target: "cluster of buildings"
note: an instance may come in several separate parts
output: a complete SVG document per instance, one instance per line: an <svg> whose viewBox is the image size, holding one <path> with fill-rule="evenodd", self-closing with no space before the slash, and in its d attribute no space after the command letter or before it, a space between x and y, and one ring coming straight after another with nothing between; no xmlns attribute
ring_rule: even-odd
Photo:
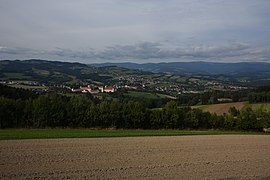
<svg viewBox="0 0 270 180"><path fill-rule="evenodd" d="M113 93L117 91L117 89L113 87L101 86L87 85L89 86L80 86L80 88L76 89L72 89L72 92L77 92L90 93L95 94L100 92Z"/></svg>

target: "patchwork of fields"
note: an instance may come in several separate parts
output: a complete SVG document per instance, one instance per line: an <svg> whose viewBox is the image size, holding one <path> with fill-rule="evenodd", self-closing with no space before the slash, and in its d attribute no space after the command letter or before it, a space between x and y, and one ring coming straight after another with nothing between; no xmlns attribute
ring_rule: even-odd
<svg viewBox="0 0 270 180"><path fill-rule="evenodd" d="M269 136L261 135L217 135L215 136L148 137L113 138L55 139L31 140L1 140L0 147L0 156L1 160L0 169L0 179L270 179L270 170L269 166L270 158L270 141Z"/></svg>

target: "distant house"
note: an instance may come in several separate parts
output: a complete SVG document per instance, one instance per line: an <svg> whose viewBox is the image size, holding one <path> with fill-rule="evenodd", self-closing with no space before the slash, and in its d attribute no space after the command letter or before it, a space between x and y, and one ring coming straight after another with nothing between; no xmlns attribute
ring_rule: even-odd
<svg viewBox="0 0 270 180"><path fill-rule="evenodd" d="M104 87L102 86L97 86L97 88L101 91L99 92L104 92Z"/></svg>
<svg viewBox="0 0 270 180"><path fill-rule="evenodd" d="M230 98L218 98L217 100L220 102L232 102L232 99Z"/></svg>
<svg viewBox="0 0 270 180"><path fill-rule="evenodd" d="M82 92L82 90L80 89L73 89L72 87L71 91L76 93L77 92Z"/></svg>
<svg viewBox="0 0 270 180"><path fill-rule="evenodd" d="M104 92L115 92L117 90L114 88L105 87L103 91Z"/></svg>
<svg viewBox="0 0 270 180"><path fill-rule="evenodd" d="M97 89L89 91L90 93L95 94L99 93L100 91Z"/></svg>
<svg viewBox="0 0 270 180"><path fill-rule="evenodd" d="M101 92L116 92L116 88L103 86L93 86L90 85L86 86L80 86L80 88L78 89L72 89L72 92L77 92L90 93L95 94Z"/></svg>

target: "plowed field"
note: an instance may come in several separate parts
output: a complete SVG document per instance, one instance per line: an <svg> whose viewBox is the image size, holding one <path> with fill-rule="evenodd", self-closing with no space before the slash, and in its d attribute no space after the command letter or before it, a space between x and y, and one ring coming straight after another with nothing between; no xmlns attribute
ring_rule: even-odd
<svg viewBox="0 0 270 180"><path fill-rule="evenodd" d="M203 111L212 113L216 113L217 115L221 115L228 113L228 112L230 108L230 107L234 107L238 110L240 110L245 106L246 102L236 102L232 103L226 103L218 104L208 105L196 106L192 106L192 108L201 108Z"/></svg>
<svg viewBox="0 0 270 180"><path fill-rule="evenodd" d="M215 135L213 136L190 136L168 137L146 137L124 138L59 139L27 140L0 140L0 179L169 179L270 179L270 136L262 135Z"/></svg>

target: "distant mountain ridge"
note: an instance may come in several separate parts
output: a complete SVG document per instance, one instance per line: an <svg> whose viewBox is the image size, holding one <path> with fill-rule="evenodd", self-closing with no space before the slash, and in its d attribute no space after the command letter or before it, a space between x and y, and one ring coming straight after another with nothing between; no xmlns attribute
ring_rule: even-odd
<svg viewBox="0 0 270 180"><path fill-rule="evenodd" d="M142 72L138 70L134 69L130 69L119 67L107 67L109 66L99 68L92 66L76 62L72 62L52 61L36 59L31 59L29 60L0 60L0 81L14 81L12 80L21 81L36 81L44 83L48 83L59 84L63 83L70 84L77 84L97 82L102 83L107 82L111 80L115 77L122 75L133 74L149 74L149 72Z"/></svg>
<svg viewBox="0 0 270 180"><path fill-rule="evenodd" d="M98 67L111 66L115 66L127 68L132 69L139 69L144 71L159 72L169 72L177 74L192 74L215 75L220 74L232 76L249 76L253 74L251 73L256 73L256 75L263 74L270 74L270 63L254 62L225 63L205 62L179 62L157 63L147 63L141 64L126 62L128 63L110 63L90 64L93 66Z"/></svg>
<svg viewBox="0 0 270 180"><path fill-rule="evenodd" d="M131 63L113 63L91 64L84 64L76 62L74 63L69 62L53 61L32 59L30 60L0 60L0 81L11 80L22 80L37 81L47 83L61 84L59 83L75 84L95 82L106 83L120 76L135 75L140 75L145 74L151 75L153 72L158 73L166 73L183 76L195 76L199 75L206 76L211 76L218 79L220 76L226 76L233 79L235 78L244 81L252 82L255 84L264 85L270 83L270 63L250 63L246 62L238 63L223 63L201 62L180 62L158 63L147 63L143 64Z"/></svg>

